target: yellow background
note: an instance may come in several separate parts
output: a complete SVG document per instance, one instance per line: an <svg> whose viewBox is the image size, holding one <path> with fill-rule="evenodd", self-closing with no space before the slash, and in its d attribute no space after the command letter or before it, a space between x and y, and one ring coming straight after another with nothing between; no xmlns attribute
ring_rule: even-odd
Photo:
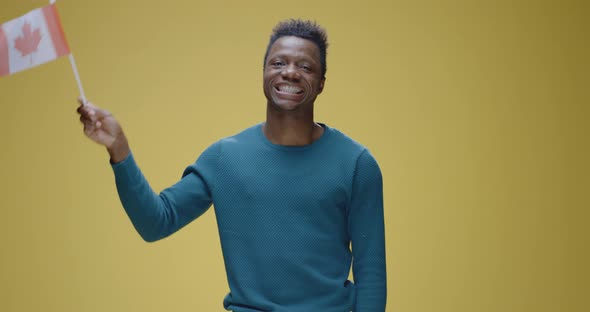
<svg viewBox="0 0 590 312"><path fill-rule="evenodd" d="M262 59L270 31L276 22L287 17L313 18L328 29L330 43L326 89L316 103L316 119L337 128L369 147L381 165L385 181L388 281L388 311L418 312L503 311L589 311L589 133L589 13L587 1L148 1L61 1L57 5L89 99L113 112L124 127L138 161L156 191L177 182L184 167L193 162L210 143L265 119L265 101L262 90ZM107 153L84 137L75 110L78 93L67 57L0 80L0 311L222 311L221 300L228 290L213 209L170 238L154 244L145 244L135 232L118 201ZM48 3L44 1L0 0L0 21L7 21Z"/></svg>

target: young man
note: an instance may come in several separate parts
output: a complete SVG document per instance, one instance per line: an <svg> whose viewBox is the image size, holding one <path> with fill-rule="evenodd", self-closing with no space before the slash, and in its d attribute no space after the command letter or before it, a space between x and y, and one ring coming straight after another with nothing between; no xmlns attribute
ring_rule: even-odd
<svg viewBox="0 0 590 312"><path fill-rule="evenodd" d="M325 82L327 37L323 29L312 21L287 20L274 27L264 60L264 92L267 99L267 121L251 127L234 136L219 140L206 149L194 164L186 168L179 182L157 194L151 189L136 163L120 125L109 113L89 103L78 107L86 136L108 148L120 199L135 228L146 241L155 241L170 235L201 215L214 203L230 291L223 301L225 309L237 312L266 311L311 312L384 312L386 301L386 271L382 182L380 169L368 150L339 131L324 124L313 122L314 100L323 91ZM354 283L347 279L352 261Z"/></svg>

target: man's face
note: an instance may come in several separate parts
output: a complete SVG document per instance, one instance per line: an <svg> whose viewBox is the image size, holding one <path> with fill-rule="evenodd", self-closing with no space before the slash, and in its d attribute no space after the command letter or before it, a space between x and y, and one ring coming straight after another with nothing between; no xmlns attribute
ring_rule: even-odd
<svg viewBox="0 0 590 312"><path fill-rule="evenodd" d="M269 51L265 65L263 78L264 92L269 104L275 108L284 111L293 111L312 107L316 97L322 92L324 84L324 80L321 73L322 69L319 49L316 44L309 40L292 36L286 36L278 39L274 42Z"/></svg>

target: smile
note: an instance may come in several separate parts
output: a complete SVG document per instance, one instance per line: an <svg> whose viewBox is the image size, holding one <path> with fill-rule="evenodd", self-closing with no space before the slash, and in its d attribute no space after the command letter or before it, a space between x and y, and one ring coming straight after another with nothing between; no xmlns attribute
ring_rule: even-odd
<svg viewBox="0 0 590 312"><path fill-rule="evenodd" d="M275 89L280 92L284 93L295 94L299 94L303 93L303 89L292 85L282 84L281 85L275 86Z"/></svg>

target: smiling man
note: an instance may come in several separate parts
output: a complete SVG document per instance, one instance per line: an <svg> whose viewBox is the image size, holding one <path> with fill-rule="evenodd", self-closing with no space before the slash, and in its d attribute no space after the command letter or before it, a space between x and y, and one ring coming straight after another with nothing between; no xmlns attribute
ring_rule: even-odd
<svg viewBox="0 0 590 312"><path fill-rule="evenodd" d="M263 85L267 103L266 121L251 127L233 136L219 140L204 151L195 163L186 168L180 181L158 194L154 193L136 163L120 125L108 112L88 103L78 107L86 136L108 148L121 202L136 229L146 241L155 241L170 235L201 215L214 204L230 291L223 301L224 309L239 312L268 311L303 312L384 312L386 302L386 269L382 182L381 172L374 158L366 148L332 127L314 121L314 102L325 85L327 37L324 30L312 21L288 20L278 24L273 30L264 59ZM347 280L352 262L354 282Z"/></svg>

